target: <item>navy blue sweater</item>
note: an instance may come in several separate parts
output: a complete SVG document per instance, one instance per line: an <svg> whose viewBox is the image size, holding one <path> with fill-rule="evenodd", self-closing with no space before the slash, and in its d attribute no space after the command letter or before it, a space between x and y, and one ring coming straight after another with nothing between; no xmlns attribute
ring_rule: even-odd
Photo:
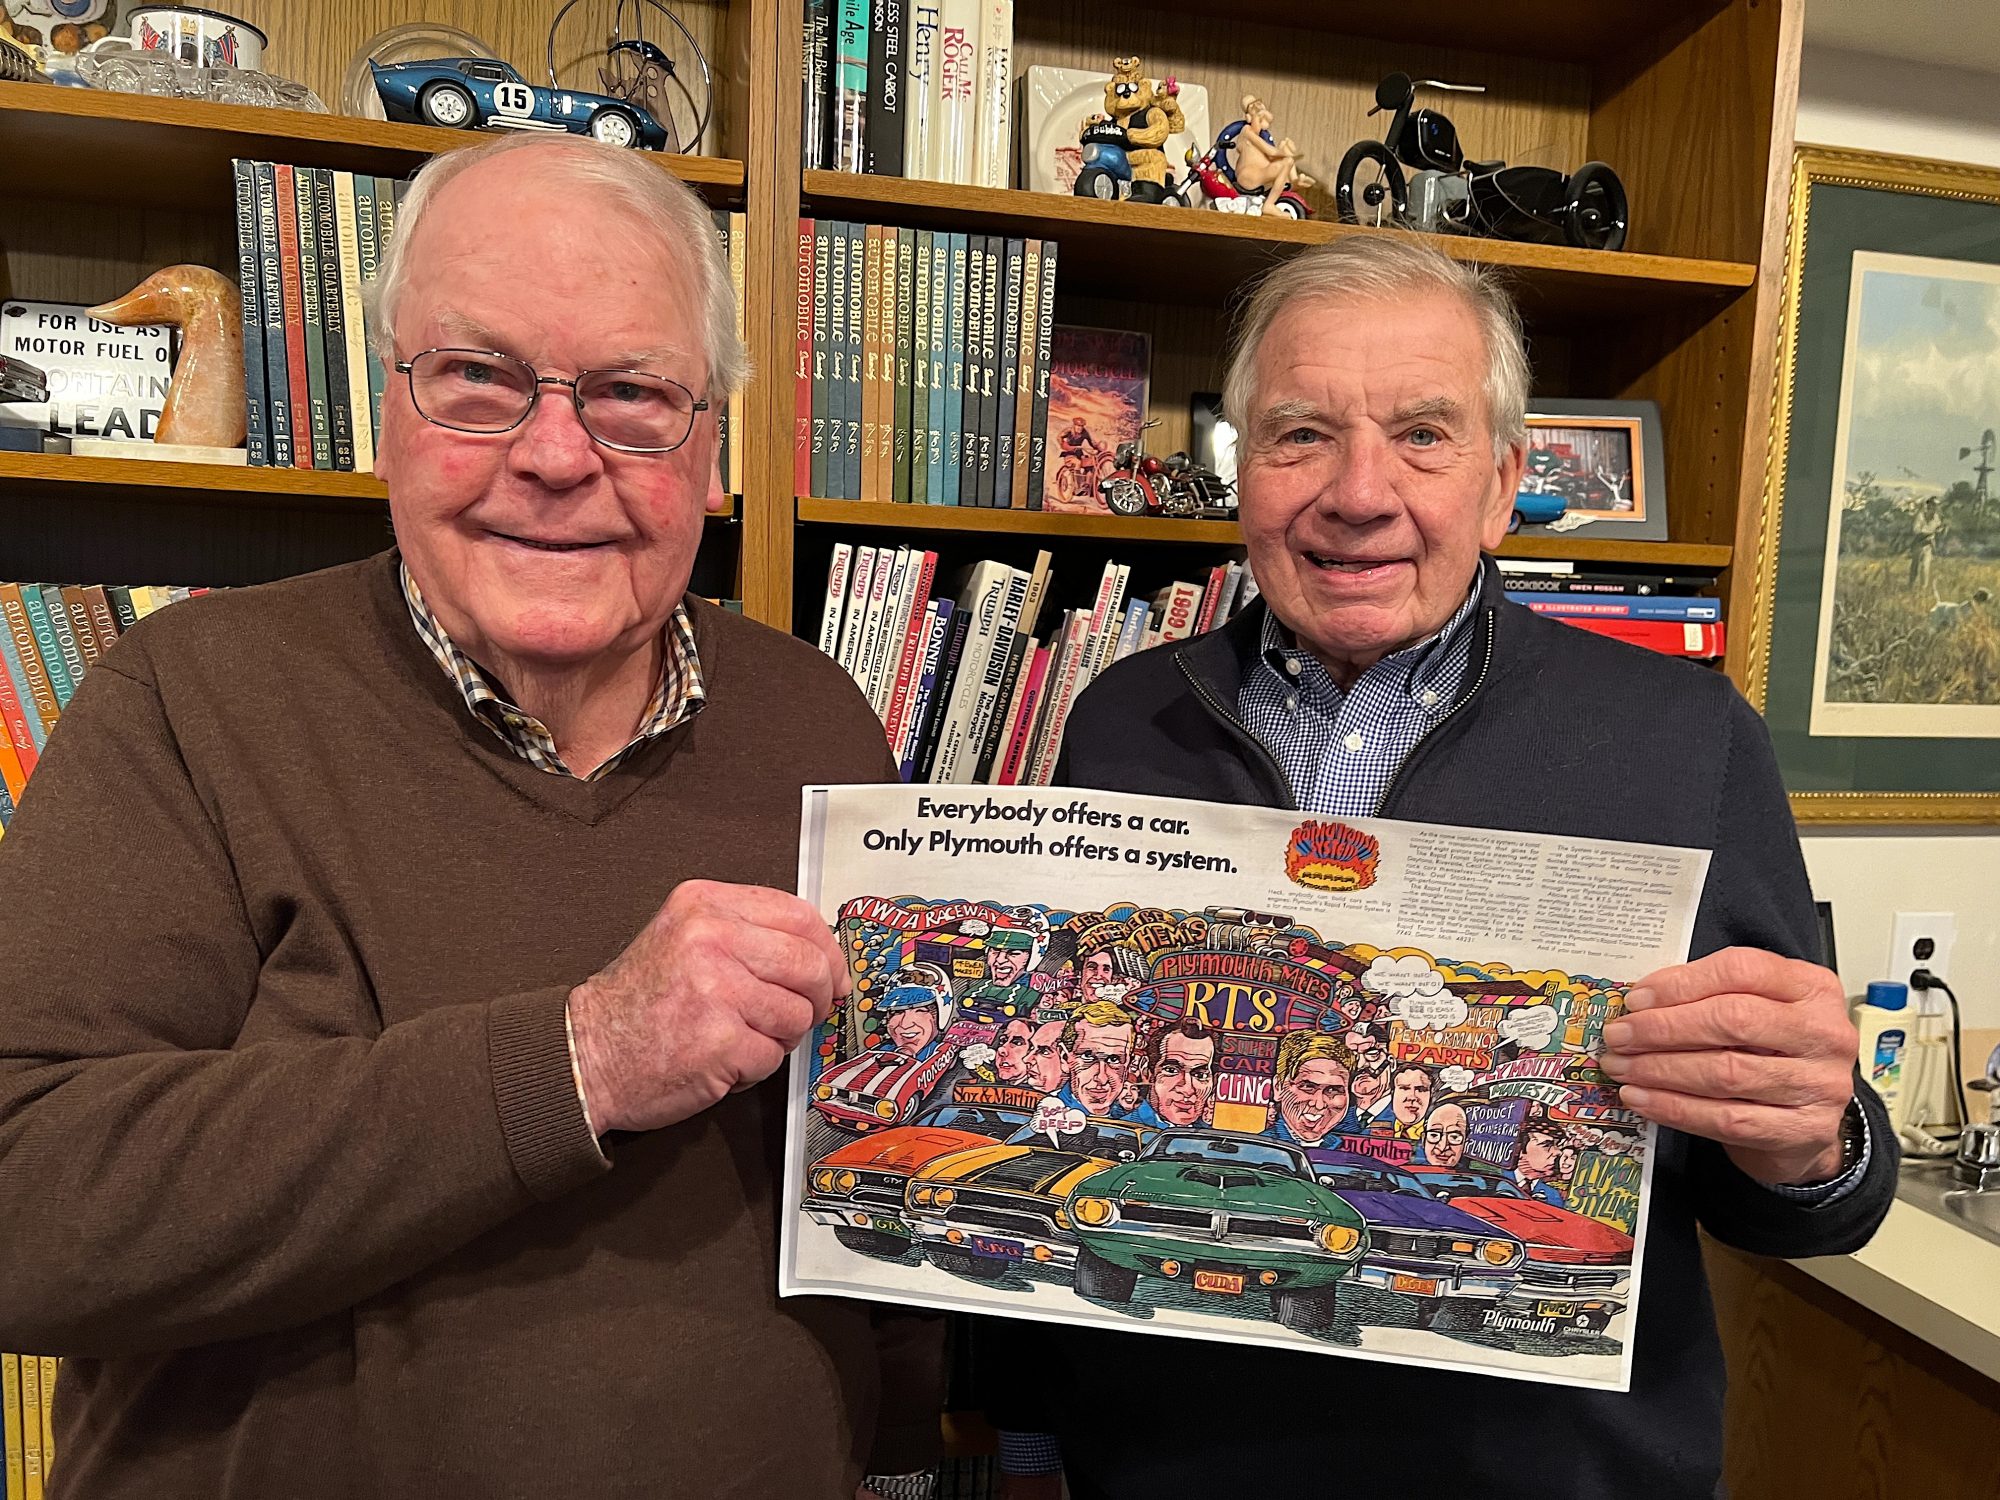
<svg viewBox="0 0 2000 1500"><path fill-rule="evenodd" d="M1845 1253L1865 1244L1892 1202L1898 1155L1873 1092L1859 1089L1873 1141L1870 1168L1859 1186L1830 1204L1787 1200L1746 1177L1715 1144L1664 1130L1658 1142L1630 1394L1610 1394L1427 1369L1121 1333L986 1322L975 1331L1007 1394L990 1405L999 1426L1060 1436L1074 1500L1150 1500L1230 1494L1278 1500L1406 1493L1546 1500L1594 1497L1706 1500L1720 1491L1725 1374L1695 1226L1752 1253L1790 1257ZM1709 848L1714 857L1694 932L1695 956L1739 944L1817 959L1817 925L1795 829L1763 722L1724 676L1547 620L1505 600L1487 566L1467 689L1459 704L1408 757L1378 812L1385 818ZM1293 806L1285 775L1236 718L1237 686L1255 655L1263 609L1253 607L1221 630L1116 663L1075 704L1058 778L1076 786L1239 803Z"/></svg>

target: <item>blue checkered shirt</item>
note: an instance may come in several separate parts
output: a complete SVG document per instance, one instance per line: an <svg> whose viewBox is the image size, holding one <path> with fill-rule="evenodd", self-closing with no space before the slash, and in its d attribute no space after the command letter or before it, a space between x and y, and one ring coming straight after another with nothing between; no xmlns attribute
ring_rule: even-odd
<svg viewBox="0 0 2000 1500"><path fill-rule="evenodd" d="M1379 659L1344 690L1316 657L1296 644L1274 614L1265 611L1258 661L1245 673L1238 695L1238 712L1245 726L1269 749L1285 773L1300 810L1349 817L1374 817L1403 761L1433 725L1449 713L1461 695L1471 661L1478 590L1476 586L1436 635Z"/></svg>

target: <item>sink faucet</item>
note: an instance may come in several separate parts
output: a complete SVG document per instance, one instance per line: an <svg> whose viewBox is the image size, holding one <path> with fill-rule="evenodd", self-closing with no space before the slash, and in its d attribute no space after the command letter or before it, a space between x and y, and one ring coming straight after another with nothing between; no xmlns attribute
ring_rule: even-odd
<svg viewBox="0 0 2000 1500"><path fill-rule="evenodd" d="M1952 1173L1959 1182L1980 1192L2000 1187L2000 1124L1970 1125L1961 1134Z"/></svg>

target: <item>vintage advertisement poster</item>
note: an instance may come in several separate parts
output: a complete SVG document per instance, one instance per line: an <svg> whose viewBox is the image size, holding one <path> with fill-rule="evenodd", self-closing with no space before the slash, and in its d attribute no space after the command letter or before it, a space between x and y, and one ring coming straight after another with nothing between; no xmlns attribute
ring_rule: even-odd
<svg viewBox="0 0 2000 1500"><path fill-rule="evenodd" d="M1607 1389L1627 1389L1654 1139L1596 1067L1602 1029L1635 979L1685 957L1709 856L1700 851L1376 821L1074 790L911 787L809 788L805 795L799 891L826 915L851 965L853 992L794 1058L780 1292L836 1294L1050 1321L1286 1347Z"/></svg>

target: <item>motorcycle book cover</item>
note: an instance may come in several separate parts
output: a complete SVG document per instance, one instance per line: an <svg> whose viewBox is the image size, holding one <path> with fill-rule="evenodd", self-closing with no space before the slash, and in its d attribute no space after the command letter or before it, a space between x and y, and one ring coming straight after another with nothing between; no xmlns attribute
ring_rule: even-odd
<svg viewBox="0 0 2000 1500"><path fill-rule="evenodd" d="M1147 409L1150 362L1150 338L1142 332L1057 324L1053 330L1047 424L1045 478L1042 509L1058 512L1108 514L1110 509L1098 485L1114 466L1120 444L1138 440Z"/></svg>

